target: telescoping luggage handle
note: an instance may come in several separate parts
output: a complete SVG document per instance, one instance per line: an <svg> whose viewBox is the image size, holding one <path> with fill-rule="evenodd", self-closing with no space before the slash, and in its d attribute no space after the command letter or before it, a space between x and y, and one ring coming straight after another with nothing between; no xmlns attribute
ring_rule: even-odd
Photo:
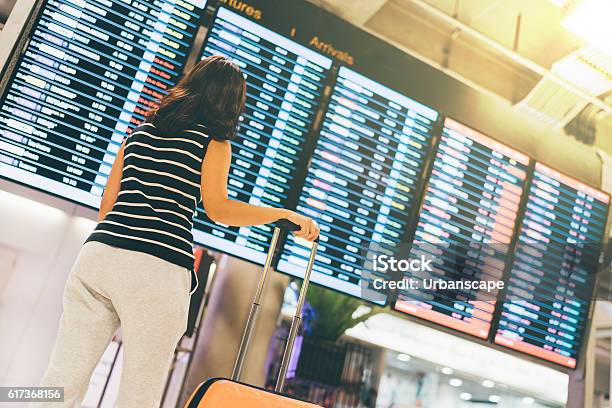
<svg viewBox="0 0 612 408"><path fill-rule="evenodd" d="M276 222L270 246L265 262L263 271L258 284L238 353L233 370L231 379L235 381L239 380L241 376L244 362L259 310L261 298L264 289L271 269L272 260L276 249L281 231L285 230L290 232L299 230L300 226L286 219L282 219ZM318 242L318 238L312 244L311 251L300 292L297 305L296 311L292 321L286 346L284 351L279 374L275 388L275 391L282 392L291 355L295 341L301 322L301 315L317 250Z"/></svg>

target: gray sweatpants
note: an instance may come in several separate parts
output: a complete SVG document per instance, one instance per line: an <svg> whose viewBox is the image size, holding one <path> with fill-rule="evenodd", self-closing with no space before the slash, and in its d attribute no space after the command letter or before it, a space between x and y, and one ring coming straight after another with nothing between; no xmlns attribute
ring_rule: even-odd
<svg viewBox="0 0 612 408"><path fill-rule="evenodd" d="M122 408L158 408L176 344L186 329L191 275L189 270L147 254L113 247L96 242L89 242L84 245L69 276L64 291L63 310L57 339L41 386L65 387L65 402L48 404L49 407L80 407L88 386L93 370L117 329L121 324L124 346L123 365L117 407ZM41 404L33 404L37 407L46 406Z"/></svg>

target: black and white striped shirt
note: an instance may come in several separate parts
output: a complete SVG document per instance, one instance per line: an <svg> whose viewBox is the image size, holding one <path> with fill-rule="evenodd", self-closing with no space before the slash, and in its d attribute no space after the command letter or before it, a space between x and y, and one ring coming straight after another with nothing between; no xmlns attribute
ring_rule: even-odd
<svg viewBox="0 0 612 408"><path fill-rule="evenodd" d="M99 223L87 241L96 241L120 248L147 253L191 270L194 264L192 227L197 205L201 199L200 184L202 162L210 140L204 125L197 125L187 130L180 131L172 135L161 135L153 124L143 123L127 138L124 150L124 162L120 190L115 204L104 220Z"/></svg>

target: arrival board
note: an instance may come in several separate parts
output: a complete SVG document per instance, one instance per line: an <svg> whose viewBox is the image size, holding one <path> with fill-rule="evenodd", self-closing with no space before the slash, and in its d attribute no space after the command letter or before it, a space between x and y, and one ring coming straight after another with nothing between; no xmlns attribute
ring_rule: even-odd
<svg viewBox="0 0 612 408"><path fill-rule="evenodd" d="M386 303L386 293L378 293L370 283L375 276L365 277L364 270L365 255L372 246L393 246L401 243L406 230L426 159L429 152L438 115L436 111L345 67L341 67L331 97L297 208L301 212L314 218L319 223L321 230L319 249L313 271L312 281L345 293L381 304ZM278 271L302 277L309 252L306 244L289 236L277 266Z"/></svg>
<svg viewBox="0 0 612 408"><path fill-rule="evenodd" d="M202 56L223 55L235 61L242 69L247 81L247 99L237 139L233 144L231 169L229 176L229 192L230 198L258 205L286 208L290 190L296 183L296 171L300 163L306 160L302 152L316 113L331 64L331 60L221 6L208 33ZM252 227L231 227L212 222L200 208L194 227L194 237L196 241L208 246L263 265L272 233L272 227L268 225Z"/></svg>
<svg viewBox="0 0 612 408"><path fill-rule="evenodd" d="M507 291L501 305L502 309L495 336L495 343L574 369L583 342L592 298L593 286L604 235L610 198L607 194L584 184L540 163L536 163L514 259L509 275Z"/></svg>
<svg viewBox="0 0 612 408"><path fill-rule="evenodd" d="M144 115L175 82L181 73L206 0L147 1L133 0L112 1L106 0L47 0L43 4L28 44L20 58L0 103L0 175L92 207L98 207L114 159L125 136L144 119Z"/></svg>
<svg viewBox="0 0 612 408"><path fill-rule="evenodd" d="M432 260L433 270L422 275L407 274L406 278L414 278L421 283L423 279L440 279L444 281L483 282L500 282L503 277L509 245L513 237L516 220L530 162L528 156L494 140L447 117L420 213L411 250L411 258L423 255ZM394 308L399 311L484 339L488 338L499 286L493 291L469 288L465 289L441 290L425 289L423 285L416 289L401 290Z"/></svg>

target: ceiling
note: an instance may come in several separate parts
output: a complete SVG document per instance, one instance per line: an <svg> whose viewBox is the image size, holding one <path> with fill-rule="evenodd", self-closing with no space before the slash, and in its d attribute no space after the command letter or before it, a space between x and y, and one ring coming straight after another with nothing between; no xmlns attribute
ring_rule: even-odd
<svg viewBox="0 0 612 408"><path fill-rule="evenodd" d="M310 0L318 5L388 41L430 64L445 71L473 88L498 96L520 109L588 144L596 144L612 152L612 114L612 57L599 55L561 25L561 21L581 0L352 0L349 7L346 0ZM594 91L580 81L587 69L601 76L606 87L601 87Z"/></svg>
<svg viewBox="0 0 612 408"><path fill-rule="evenodd" d="M558 60L581 46L580 42L559 24L564 15L563 9L546 0L428 0L428 3L450 15L456 13L455 18L461 21L497 42L511 49L545 67L550 67L552 63ZM405 7L410 7L410 1L397 0L397 3Z"/></svg>

